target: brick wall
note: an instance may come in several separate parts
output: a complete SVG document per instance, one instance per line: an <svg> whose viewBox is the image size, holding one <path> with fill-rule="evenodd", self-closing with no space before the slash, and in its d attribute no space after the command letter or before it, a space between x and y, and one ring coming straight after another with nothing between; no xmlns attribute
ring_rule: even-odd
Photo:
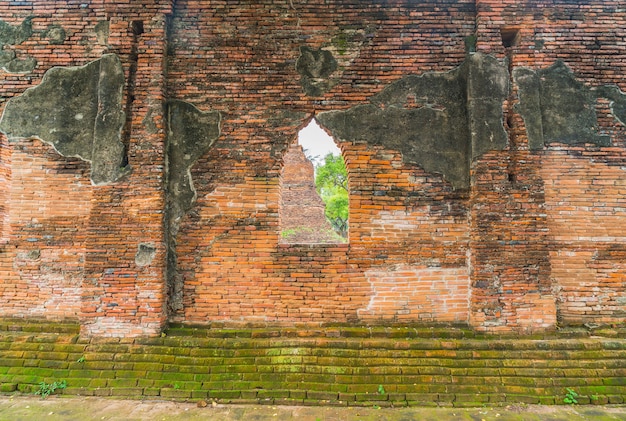
<svg viewBox="0 0 626 421"><path fill-rule="evenodd" d="M212 321L289 323L354 322L381 323L467 323L479 330L524 332L566 324L623 322L625 312L623 235L616 231L624 217L624 125L615 119L610 100L596 100L598 134L610 137L610 146L550 142L532 148L515 70L523 68L539 71L562 59L582 88L615 85L624 93L626 13L609 1L586 2L488 1L364 2L355 0L230 2L224 1L166 1L114 2L58 5L54 2L0 2L0 20L16 27L32 15L32 32L24 41L5 45L18 59L36 59L34 70L20 74L0 70L0 112L8 99L39 83L45 71L54 66L80 66L109 52L119 55L125 72L124 109L127 119L122 135L132 173L111 185L90 186L88 162L60 156L39 140L0 141L0 218L3 222L0 246L1 316L80 319L86 335L156 335L167 321L204 324ZM358 140L337 139L348 168L350 195L350 230L347 244L281 244L281 171L299 129L311 117L364 104L391 83L408 75L451 71L473 50L496 57L509 65L511 93L502 106L508 146L474 157L469 189L455 188L442 176L405 161L400 151ZM165 157L166 130L162 108L167 99L185 100L202 110L221 112L221 134L209 152L200 157L190 170L197 201L181 220L176 235L177 271L182 280L183 308L166 310ZM301 54L322 54L319 49L332 53L337 65L326 77L304 76L299 65ZM149 264L136 263L142 244L156 251ZM55 39L54 24L65 29L65 40Z"/></svg>
<svg viewBox="0 0 626 421"><path fill-rule="evenodd" d="M548 221L553 244L551 250L552 275L558 288L559 306L559 316L564 323L621 323L624 315L624 283L626 272L624 257L624 228L626 221L624 169L603 161L605 151L588 152L581 148L570 150L555 147L543 159L542 175L546 181L546 206L549 212ZM623 154L623 150L615 150L616 157ZM592 158L600 153L601 159L597 162ZM572 152L582 155L578 157L572 156Z"/></svg>
<svg viewBox="0 0 626 421"><path fill-rule="evenodd" d="M194 2L179 2L172 21L172 54L169 58L169 95L192 102L205 110L218 110L224 114L223 134L209 154L191 170L198 193L197 211L183 222L178 244L184 244L180 256L190 256L180 265L185 278L185 311L173 319L199 322L214 319L319 322L337 320L360 320L359 312L366 309L374 293L365 271L395 274L398 264L415 264L440 270L440 266L464 268L467 242L465 195L449 188L440 176L425 174L420 168L404 165L397 151L370 150L364 144L339 142L349 171L350 197L350 222L349 245L317 246L283 246L278 244L278 175L286 149L310 115L360 104L387 84L409 73L450 69L463 61L465 50L464 38L473 32L473 4L469 2L437 3L449 18L442 24L432 4L408 4L400 2L389 8L355 2L340 2L329 5L282 2L263 2L252 5L236 5L224 2L209 10ZM323 47L334 52L343 69L333 76L333 85L322 97L308 97L304 92L295 65L304 44L314 50ZM407 320L393 309L370 313L369 320ZM194 23L197 18L215 23L202 27ZM389 223L389 215L398 215L398 228ZM411 312L413 321L419 320L417 312ZM423 27L438 28L424 33Z"/></svg>
<svg viewBox="0 0 626 421"><path fill-rule="evenodd" d="M92 187L88 177L89 165L73 158L64 158L39 142L2 143L2 182L11 186L3 211L5 241L1 260L2 286L2 314L20 317L70 318L83 320L84 333L101 335L156 334L164 323L164 287L163 192L162 185L164 128L161 117L164 83L165 16L170 6L168 1L124 4L90 2L59 5L55 2L4 2L0 2L0 20L17 28L31 16L32 30L23 42L6 44L3 49L14 51L17 59L34 58L37 64L31 72L21 74L0 70L1 97L0 112L6 105L6 100L39 83L44 72L54 66L70 66L83 65L107 52L119 55L122 61L127 82L124 97L127 124L123 138L126 145L131 174L117 185ZM136 267L135 258L139 242L156 244L158 254L150 267ZM63 28L65 38L53 38L49 29L56 26ZM134 34L137 25L132 22L143 22L143 34Z"/></svg>
<svg viewBox="0 0 626 421"><path fill-rule="evenodd" d="M27 140L11 145L11 177L7 185L6 203L12 204L7 223L11 230L3 251L2 291L0 298L5 314L26 317L36 317L56 320L77 319L81 310L81 297L85 266L86 229L91 208L92 189L86 164L78 159L62 160L50 147L37 140Z"/></svg>
<svg viewBox="0 0 626 421"><path fill-rule="evenodd" d="M503 314L506 308L518 305L520 296L527 306L532 295L538 299L533 312L540 313L555 306L560 323L618 323L623 321L625 306L616 297L625 292L619 281L625 276L619 259L623 249L620 234L607 232L608 227L618 227L623 216L623 191L618 180L623 177L624 126L618 123L604 100L597 100L598 132L610 136L613 148L586 144L569 146L558 143L549 144L541 151L530 151L525 123L518 113L517 86L513 83L513 94L505 107L510 138L510 151L495 160L493 167L484 159L475 162L477 202L484 198L492 205L475 209L478 235L475 257L472 262L474 286L480 281L482 288L474 290L474 303L490 310L480 317L479 325L490 319L493 324L510 323ZM626 14L605 1L586 4L505 1L497 4L478 2L477 50L509 58L511 69L522 66L537 69L547 68L557 60L563 60L580 82L590 87L616 84L623 92L626 86L620 76L624 71L625 42L622 30L626 24ZM519 33L512 47L505 48L502 41L502 28ZM483 192L478 192L482 176L488 180ZM508 306L507 295L515 301ZM616 29L607 32L607 24ZM484 241L489 237L493 240L490 244Z"/></svg>

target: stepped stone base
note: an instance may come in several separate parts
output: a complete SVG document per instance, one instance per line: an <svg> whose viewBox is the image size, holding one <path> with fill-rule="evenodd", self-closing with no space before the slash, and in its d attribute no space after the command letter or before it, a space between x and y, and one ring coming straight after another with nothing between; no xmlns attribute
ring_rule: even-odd
<svg viewBox="0 0 626 421"><path fill-rule="evenodd" d="M626 343L623 330L584 331L576 330L521 339L513 336L486 336L453 327L348 327L342 326L277 328L264 326L239 328L216 325L209 328L172 327L161 338L82 338L77 325L0 320L0 393L34 393L42 382L67 381L67 388L55 392L74 395L185 400L213 400L224 403L251 403L301 405L407 406L411 405L474 406L519 403L562 404L568 388L577 392L579 404L622 404L626 396Z"/></svg>

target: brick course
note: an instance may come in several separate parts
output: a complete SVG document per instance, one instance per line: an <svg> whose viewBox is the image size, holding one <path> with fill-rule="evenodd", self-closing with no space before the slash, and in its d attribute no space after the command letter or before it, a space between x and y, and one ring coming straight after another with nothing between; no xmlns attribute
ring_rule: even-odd
<svg viewBox="0 0 626 421"><path fill-rule="evenodd" d="M45 71L54 66L79 66L110 52L121 57L127 82L123 98L127 121L122 135L132 173L118 182L100 187L89 184L89 163L59 155L41 140L9 141L0 134L0 316L80 320L84 334L99 336L157 335L167 322L203 324L213 321L316 324L328 322L391 323L461 323L489 332L548 330L559 324L616 324L624 321L624 235L619 231L624 217L624 154L626 127L614 118L609 100L597 100L598 132L611 138L611 145L547 143L540 151L529 147L526 124L519 108L518 86L511 77L511 95L503 104L503 123L510 140L503 151L490 151L472 160L470 189L454 189L442 176L403 161L401 152L355 140L337 140L349 172L350 230L347 244L281 244L281 172L290 146L305 122L320 113L363 105L383 88L407 75L450 71L462 63L471 49L506 60L510 68L544 69L562 59L584 86L615 85L626 92L626 12L603 0L576 4L565 1L395 1L382 3L351 0L234 2L229 0L189 1L95 2L60 4L52 1L0 2L0 20L16 27L32 15L32 34L23 42L4 46L19 58L33 57L38 63L32 73L14 74L0 69L0 112L8 100L39 84ZM177 270L183 281L183 309L167 309L165 209L166 128L162 108L167 99L185 100L202 110L222 113L221 136L190 170L198 199L180 222L176 240ZM303 46L332 52L338 68L318 86L320 95L306 94L296 65ZM140 244L154 244L156 253L148 266L134 262ZM65 29L66 40L53 44L46 31L56 23Z"/></svg>

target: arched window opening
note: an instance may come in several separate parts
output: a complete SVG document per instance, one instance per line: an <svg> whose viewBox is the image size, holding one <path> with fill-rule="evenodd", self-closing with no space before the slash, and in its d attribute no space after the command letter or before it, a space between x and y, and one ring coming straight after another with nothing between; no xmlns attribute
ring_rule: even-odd
<svg viewBox="0 0 626 421"><path fill-rule="evenodd" d="M290 147L284 157L281 179L280 226L281 242L290 244L343 243L347 241L349 208L347 171L341 152L331 137L312 119L309 124L300 131L297 139Z"/></svg>

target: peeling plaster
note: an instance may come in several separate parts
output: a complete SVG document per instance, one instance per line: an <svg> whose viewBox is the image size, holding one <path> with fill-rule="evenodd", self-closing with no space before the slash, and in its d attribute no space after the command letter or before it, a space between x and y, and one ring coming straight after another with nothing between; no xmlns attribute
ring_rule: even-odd
<svg viewBox="0 0 626 421"><path fill-rule="evenodd" d="M591 88L578 81L569 67L559 60L549 68L537 70L526 68L518 68L513 71L514 80L519 87L520 102L517 107L524 120L528 135L530 150L538 150L552 142L559 142L567 144L591 143L600 146L609 146L611 141L609 136L599 134L596 110L596 100L601 97L611 100L611 109L616 120L623 124L626 119L626 95L615 86L606 86Z"/></svg>
<svg viewBox="0 0 626 421"><path fill-rule="evenodd" d="M317 120L332 133L333 137L341 141L362 142L400 151L404 162L420 165L426 171L442 174L455 188L464 189L469 188L469 167L471 160L490 150L503 150L507 145L507 136L503 124L502 104L509 92L508 69L494 57L474 52L463 64L449 72L436 72L407 76L393 83L371 99L369 104L360 105L345 111L333 111L318 114Z"/></svg>
<svg viewBox="0 0 626 421"><path fill-rule="evenodd" d="M22 95L9 100L0 121L0 130L6 134L10 141L14 139L35 137L53 146L58 153L67 157L76 157L91 163L91 180L96 185L112 183L128 173L129 169L124 167L125 157L125 149L121 139L121 133L125 120L122 104L124 81L124 74L120 60L117 55L110 54L80 67L56 67L47 71L39 85L26 90Z"/></svg>

